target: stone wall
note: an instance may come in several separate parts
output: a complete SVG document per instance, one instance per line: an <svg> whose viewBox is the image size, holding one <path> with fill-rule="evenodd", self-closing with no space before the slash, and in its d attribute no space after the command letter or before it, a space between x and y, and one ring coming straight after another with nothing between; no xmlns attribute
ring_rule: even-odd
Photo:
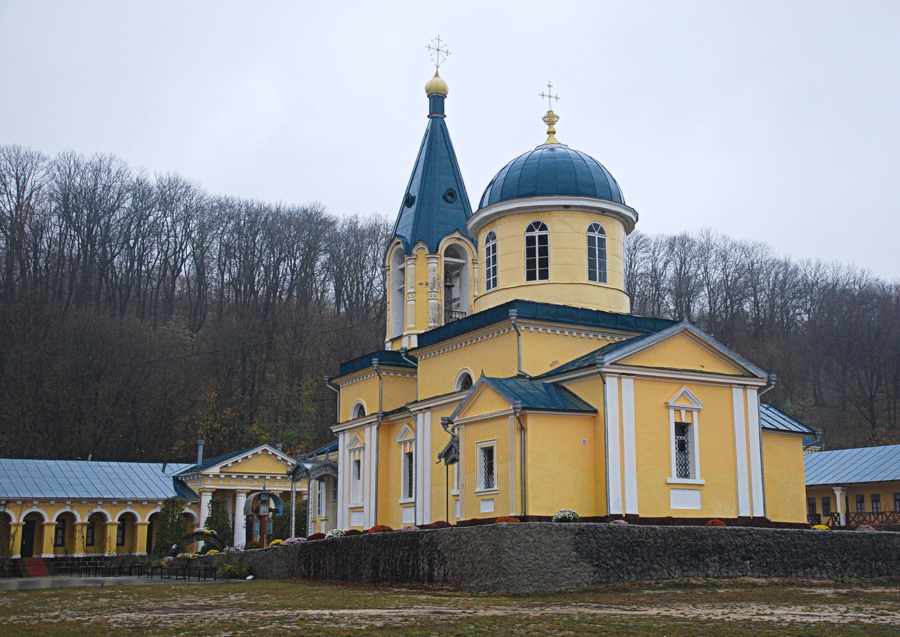
<svg viewBox="0 0 900 637"><path fill-rule="evenodd" d="M298 578L372 584L435 584L461 589L517 593L581 589L621 581L696 577L725 578L738 577L867 578L900 575L900 533L877 532L792 530L734 527L645 526L584 523L580 524L522 523L377 534L332 539L203 558L218 563L230 559L249 562L254 576L269 579Z"/></svg>

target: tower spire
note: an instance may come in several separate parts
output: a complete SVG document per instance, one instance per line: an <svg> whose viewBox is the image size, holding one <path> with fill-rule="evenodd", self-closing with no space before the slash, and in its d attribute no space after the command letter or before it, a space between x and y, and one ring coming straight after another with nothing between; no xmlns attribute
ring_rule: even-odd
<svg viewBox="0 0 900 637"><path fill-rule="evenodd" d="M557 144L559 143L555 136L555 125L559 120L559 118L552 109L552 100L560 100L559 96L552 93L553 84L548 81L547 87L549 91L546 93L542 92L539 97L548 99L548 112L543 116L542 120L548 127L547 131L548 137L544 144Z"/></svg>

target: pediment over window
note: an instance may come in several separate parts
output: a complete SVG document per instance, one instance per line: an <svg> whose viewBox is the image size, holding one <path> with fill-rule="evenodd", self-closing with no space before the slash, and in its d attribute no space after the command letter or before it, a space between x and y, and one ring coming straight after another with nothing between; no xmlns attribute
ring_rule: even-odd
<svg viewBox="0 0 900 637"><path fill-rule="evenodd" d="M415 433L408 424L405 424L396 439L396 442L400 443L414 441L416 437Z"/></svg>
<svg viewBox="0 0 900 637"><path fill-rule="evenodd" d="M347 445L347 449L352 450L365 448L365 445L364 443L356 433L351 438Z"/></svg>
<svg viewBox="0 0 900 637"><path fill-rule="evenodd" d="M684 386L679 390L671 400L667 402L667 406L672 409L695 410L703 409L703 405L697 397L692 393L688 387Z"/></svg>

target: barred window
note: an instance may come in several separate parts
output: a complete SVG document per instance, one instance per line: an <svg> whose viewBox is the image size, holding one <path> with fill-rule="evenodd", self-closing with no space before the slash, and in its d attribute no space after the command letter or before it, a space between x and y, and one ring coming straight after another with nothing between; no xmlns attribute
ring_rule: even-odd
<svg viewBox="0 0 900 637"><path fill-rule="evenodd" d="M591 223L587 232L587 250L588 280L592 282L607 283L607 265L606 234L604 228L598 223Z"/></svg>
<svg viewBox="0 0 900 637"><path fill-rule="evenodd" d="M498 284L497 243L496 234L492 231L487 234L485 245L485 291L489 291L495 289Z"/></svg>
<svg viewBox="0 0 900 637"><path fill-rule="evenodd" d="M690 424L687 423L675 422L675 445L676 477L680 479L691 479L691 475Z"/></svg>
<svg viewBox="0 0 900 637"><path fill-rule="evenodd" d="M856 507L856 512L865 512L865 495L858 495L855 497Z"/></svg>
<svg viewBox="0 0 900 637"><path fill-rule="evenodd" d="M547 225L540 221L535 221L528 226L525 235L525 251L526 281L544 281L549 280L549 231Z"/></svg>
<svg viewBox="0 0 900 637"><path fill-rule="evenodd" d="M62 518L57 521L55 529L54 538L54 547L63 547L65 544L65 520L66 519Z"/></svg>
<svg viewBox="0 0 900 637"><path fill-rule="evenodd" d="M829 516L832 514L831 507L831 502L830 497L822 497L822 516Z"/></svg>
<svg viewBox="0 0 900 637"><path fill-rule="evenodd" d="M478 485L479 489L494 489L496 484L495 475L495 446L493 444L479 446L479 476Z"/></svg>
<svg viewBox="0 0 900 637"><path fill-rule="evenodd" d="M871 511L874 513L880 513L882 509L881 508L881 501L880 494L873 494L870 496L871 504Z"/></svg>
<svg viewBox="0 0 900 637"><path fill-rule="evenodd" d="M404 473L403 498L411 499L414 498L414 453L410 451L403 454L403 469Z"/></svg>

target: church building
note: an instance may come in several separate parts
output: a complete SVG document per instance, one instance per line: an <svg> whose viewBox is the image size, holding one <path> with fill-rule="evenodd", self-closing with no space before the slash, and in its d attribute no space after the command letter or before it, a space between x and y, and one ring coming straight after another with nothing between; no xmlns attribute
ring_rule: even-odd
<svg viewBox="0 0 900 637"><path fill-rule="evenodd" d="M388 298L385 348L341 365L339 376L327 380L339 394L336 506L314 506L309 531L417 524L514 516L529 520L548 520L561 508L575 509L586 520L658 521L666 517L696 522L717 518L729 524L806 523L803 436L813 433L761 423L759 396L775 378L690 323L633 315L624 275L625 242L638 221L638 212L627 205L618 181L595 159L556 140L557 115L550 109L543 119L548 127L547 141L506 163L486 187L473 212L446 124L447 83L437 74L427 83L428 123L384 259ZM310 489L310 498L329 498L331 490L324 484Z"/></svg>

